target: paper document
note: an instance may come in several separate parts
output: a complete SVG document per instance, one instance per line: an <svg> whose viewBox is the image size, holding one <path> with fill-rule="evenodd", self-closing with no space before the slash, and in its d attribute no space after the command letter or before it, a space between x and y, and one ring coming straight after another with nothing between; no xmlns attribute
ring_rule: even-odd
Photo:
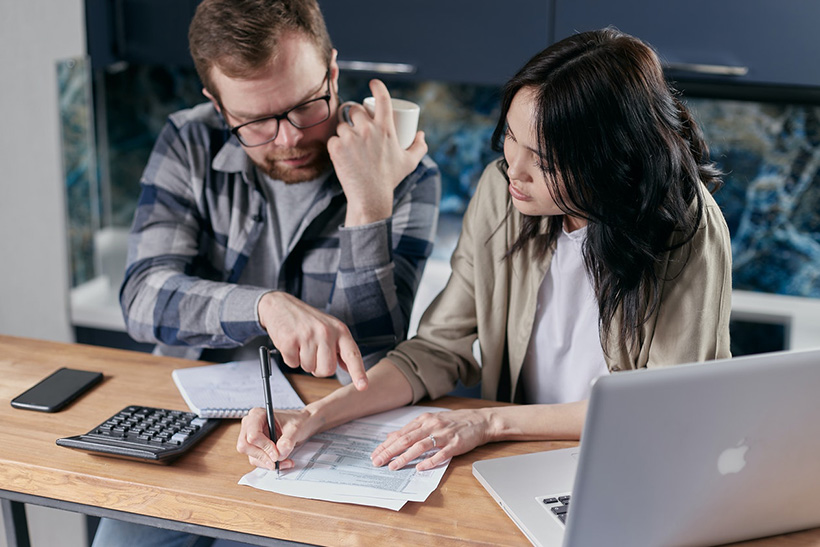
<svg viewBox="0 0 820 547"><path fill-rule="evenodd" d="M258 468L242 477L238 483L273 492L298 497L381 507L398 510L408 501L425 501L438 485L450 461L428 471L417 472L414 467L421 459L412 462L400 470L392 471L385 467L375 467L370 460L371 453L386 438L387 434L400 428L422 413L443 411L447 409L431 407L409 406L359 419L314 436L297 449L291 456L295 464L293 469L282 471L279 477L276 472Z"/></svg>
<svg viewBox="0 0 820 547"><path fill-rule="evenodd" d="M259 360L246 360L213 365L175 369L172 373L173 380L190 409L201 417L212 418L241 418L252 408L266 406ZM278 366L272 366L270 381L274 409L299 409L305 406L302 401Z"/></svg>

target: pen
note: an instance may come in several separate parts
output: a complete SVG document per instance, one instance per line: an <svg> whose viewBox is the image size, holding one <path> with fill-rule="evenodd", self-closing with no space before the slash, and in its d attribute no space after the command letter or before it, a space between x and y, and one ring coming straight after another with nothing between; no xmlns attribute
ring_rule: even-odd
<svg viewBox="0 0 820 547"><path fill-rule="evenodd" d="M270 351L266 346L260 346L259 350L261 374L262 375L266 410L267 422L269 430L269 436L272 442L277 443L277 438L275 424L274 410L270 385L271 368ZM393 334L369 337L365 337L355 340L359 346L374 347L392 345L396 343L397 337ZM274 464L278 476L280 472L278 459Z"/></svg>
<svg viewBox="0 0 820 547"><path fill-rule="evenodd" d="M264 346L260 346L259 350L260 358L260 364L264 390L267 419L270 440L276 443L277 439L275 425L274 411L270 386L271 367L270 358L270 352L268 348ZM279 461L275 461L275 469L279 477Z"/></svg>

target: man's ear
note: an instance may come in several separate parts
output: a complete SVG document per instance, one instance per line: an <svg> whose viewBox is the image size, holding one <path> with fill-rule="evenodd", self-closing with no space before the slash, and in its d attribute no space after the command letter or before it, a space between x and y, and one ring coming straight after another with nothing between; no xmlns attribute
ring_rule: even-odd
<svg viewBox="0 0 820 547"><path fill-rule="evenodd" d="M210 100L216 109L217 111L221 113L221 109L219 103L213 95L205 88L203 88L202 91L203 95Z"/></svg>
<svg viewBox="0 0 820 547"><path fill-rule="evenodd" d="M331 57L329 65L330 72L329 76L334 93L338 96L338 85L339 69L337 61L338 50L332 49Z"/></svg>

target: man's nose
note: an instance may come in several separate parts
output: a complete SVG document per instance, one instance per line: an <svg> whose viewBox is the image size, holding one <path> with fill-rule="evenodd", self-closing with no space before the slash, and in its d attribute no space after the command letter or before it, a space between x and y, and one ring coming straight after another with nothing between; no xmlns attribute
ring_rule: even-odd
<svg viewBox="0 0 820 547"><path fill-rule="evenodd" d="M273 143L287 147L293 147L297 145L303 136L303 130L297 128L291 124L289 120L286 119L279 122L279 128L277 136Z"/></svg>

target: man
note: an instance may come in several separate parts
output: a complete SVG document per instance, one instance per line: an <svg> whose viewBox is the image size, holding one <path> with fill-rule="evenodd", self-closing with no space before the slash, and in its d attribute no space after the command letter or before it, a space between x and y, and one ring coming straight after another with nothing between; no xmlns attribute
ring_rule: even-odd
<svg viewBox="0 0 820 547"><path fill-rule="evenodd" d="M206 0L199 5L189 32L190 49L209 102L172 115L158 139L142 178L142 191L130 237L128 265L120 297L129 334L136 340L157 343L156 353L219 361L252 358L269 337L288 365L323 377L335 373L337 364L348 370L359 389L366 387L364 371L405 336L413 299L435 233L441 176L430 158L421 132L407 151L397 145L388 93L381 81L370 82L377 106L374 119L358 104L349 108L349 123L338 124L338 64L316 0ZM363 358L355 341L377 338L383 342L362 346Z"/></svg>
<svg viewBox="0 0 820 547"><path fill-rule="evenodd" d="M380 81L370 82L376 105L374 119L358 104L348 108L349 123L337 124L339 67L316 0L205 0L199 5L189 32L190 48L209 103L172 115L159 137L142 178L142 191L130 237L128 265L120 296L128 331L134 339L158 343L156 353L214 360L254 358L269 336L287 365L321 376L333 375L339 365L348 370L357 390L366 388L365 368L377 362L406 333L414 295L425 263L431 251L440 195L440 174L430 158L421 132L407 151L398 148L388 92ZM103 518L93 545L185 545L209 543L208 539ZM363 346L363 359L355 340L389 339Z"/></svg>

